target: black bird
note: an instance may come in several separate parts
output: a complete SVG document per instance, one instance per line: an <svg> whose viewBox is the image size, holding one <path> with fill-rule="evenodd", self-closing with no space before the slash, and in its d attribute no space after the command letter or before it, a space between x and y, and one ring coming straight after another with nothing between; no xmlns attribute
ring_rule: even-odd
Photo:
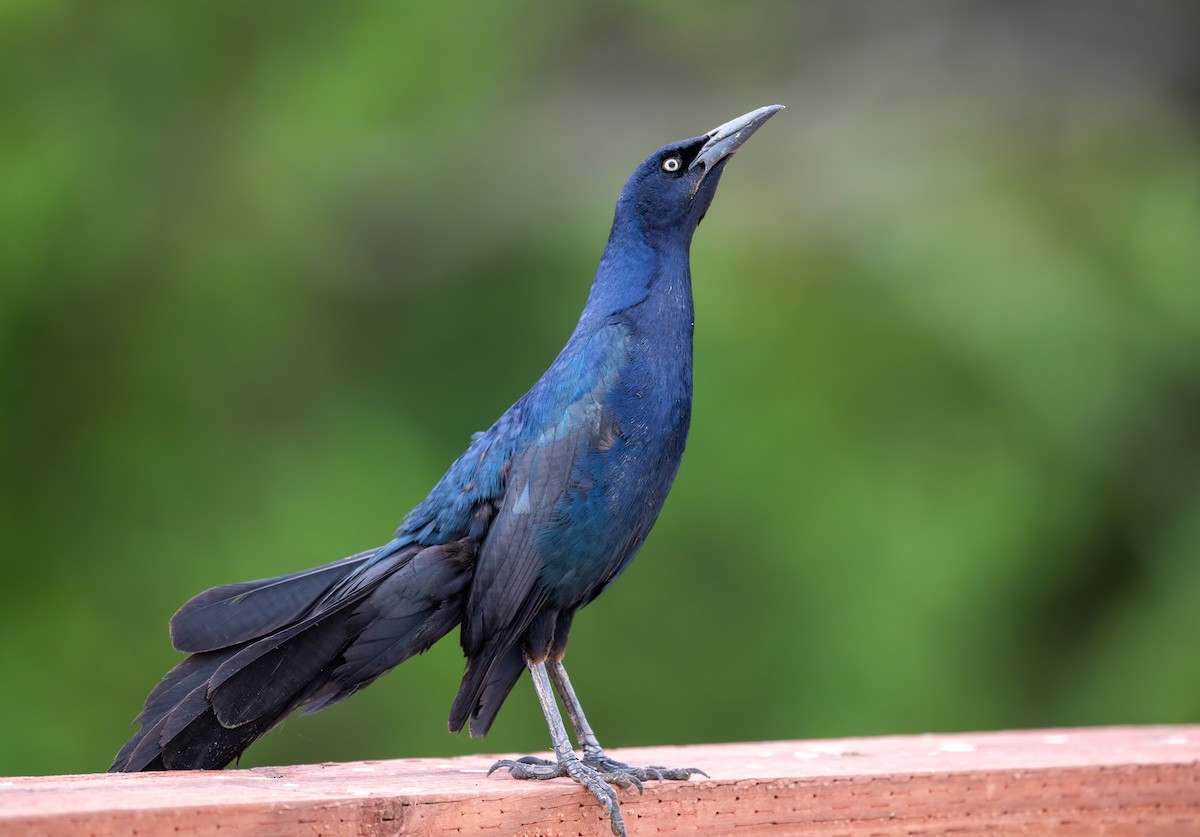
<svg viewBox="0 0 1200 837"><path fill-rule="evenodd" d="M222 768L298 707L313 713L347 697L411 656L423 652L458 624L468 666L450 712L449 729L483 736L523 670L529 670L550 730L556 761L528 758L497 763L517 778L536 779L570 776L591 790L610 815L614 834L625 834L613 786L628 787L649 779L687 780L697 769L632 768L606 756L584 715L562 663L572 619L625 569L645 540L665 501L684 451L691 413L693 312L689 250L694 231L710 205L728 158L781 106L759 108L703 135L661 147L635 170L619 196L611 232L578 324L563 350L535 385L471 444L384 546L292 575L213 588L188 601L170 621L173 646L190 654L153 688L137 720L142 726L117 755L110 772ZM575 755L551 690L561 697L583 753Z"/></svg>

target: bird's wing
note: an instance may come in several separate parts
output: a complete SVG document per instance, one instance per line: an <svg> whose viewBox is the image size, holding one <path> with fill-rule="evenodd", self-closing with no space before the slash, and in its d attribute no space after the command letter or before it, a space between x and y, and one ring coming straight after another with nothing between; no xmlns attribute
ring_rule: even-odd
<svg viewBox="0 0 1200 837"><path fill-rule="evenodd" d="M572 473L581 457L602 447L611 422L606 401L628 360L629 325L616 317L586 338L571 343L525 400L524 433L507 461L503 495L479 557L463 624L462 643L469 657L487 642L504 645L503 638L515 640L539 607L546 590L538 583L543 561L537 536L561 511L560 501L572 485Z"/></svg>

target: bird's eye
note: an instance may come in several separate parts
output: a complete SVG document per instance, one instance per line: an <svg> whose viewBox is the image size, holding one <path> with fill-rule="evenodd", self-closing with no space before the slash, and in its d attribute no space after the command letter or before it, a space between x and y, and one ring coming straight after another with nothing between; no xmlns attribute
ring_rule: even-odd
<svg viewBox="0 0 1200 837"><path fill-rule="evenodd" d="M681 166L681 160L677 157L670 157L663 161L662 165L662 169L667 172L673 173L679 170Z"/></svg>

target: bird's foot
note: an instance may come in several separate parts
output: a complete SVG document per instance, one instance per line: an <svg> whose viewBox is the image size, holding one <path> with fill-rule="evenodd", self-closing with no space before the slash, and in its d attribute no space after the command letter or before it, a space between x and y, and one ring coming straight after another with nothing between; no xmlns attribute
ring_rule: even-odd
<svg viewBox="0 0 1200 837"><path fill-rule="evenodd" d="M634 767L611 758L602 751L586 752L581 762L611 783L621 787L637 786L641 793L644 781L688 781L694 774L708 778L708 774L697 768L671 768L654 765L643 767ZM504 760L494 764L489 773L501 767L511 768L515 765L520 771L532 774L519 776L513 773L515 778L559 778L567 775L558 762L528 756L515 760ZM541 775L532 775L535 771Z"/></svg>
<svg viewBox="0 0 1200 837"><path fill-rule="evenodd" d="M633 767L611 758L601 750L599 751L585 752L583 763L600 773L607 774L622 774L633 780L641 788L641 782L650 781L688 781L694 774L708 778L708 774L697 768L669 768L662 766Z"/></svg>
<svg viewBox="0 0 1200 837"><path fill-rule="evenodd" d="M622 788L636 786L641 793L642 788L641 781L627 772L619 771L602 771L586 764L573 755L568 759L550 761L530 756L512 760L499 760L489 769L488 775L499 769L508 769L511 777L518 779L543 780L558 778L571 778L591 792L604 809L610 820L611 829L615 837L626 837L626 831L620 811L616 793L610 785Z"/></svg>

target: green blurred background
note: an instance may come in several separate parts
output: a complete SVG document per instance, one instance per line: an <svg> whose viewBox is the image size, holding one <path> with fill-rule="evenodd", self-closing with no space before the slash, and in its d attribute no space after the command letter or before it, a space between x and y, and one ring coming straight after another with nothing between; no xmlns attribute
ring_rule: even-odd
<svg viewBox="0 0 1200 837"><path fill-rule="evenodd" d="M576 621L569 660L588 713L607 746L1059 725L1196 721L1200 703L1200 7L1193 2L964 2L256 3L0 2L0 526L4 584L0 593L0 774L103 771L152 685L174 661L165 623L178 604L208 586L302 569L381 543L463 447L538 377L574 326L624 178L651 150L766 103L788 105L738 156L692 249L697 310L695 416L688 455L658 527L629 573ZM521 682L486 742L446 734L445 719L463 664L451 637L355 698L313 718L295 718L250 750L242 765L545 749L548 740L530 688Z"/></svg>

